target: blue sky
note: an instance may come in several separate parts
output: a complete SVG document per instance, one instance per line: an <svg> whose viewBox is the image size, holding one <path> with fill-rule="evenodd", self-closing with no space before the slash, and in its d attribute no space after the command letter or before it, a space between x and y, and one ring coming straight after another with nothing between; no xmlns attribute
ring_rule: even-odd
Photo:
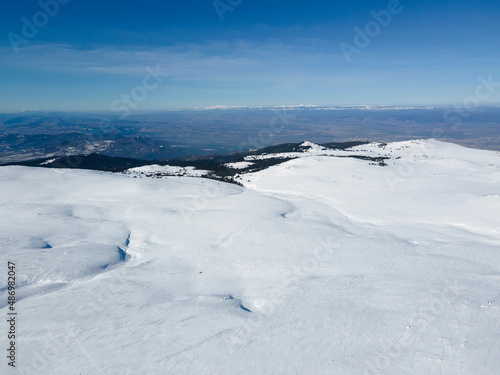
<svg viewBox="0 0 500 375"><path fill-rule="evenodd" d="M428 1L424 0L358 1L322 1L200 0L147 0L139 2L80 0L42 0L38 1L3 1L0 16L0 112L10 112L28 109L79 111L109 111L123 103L123 95L132 97L133 110L140 111L224 105L268 106L290 104L343 105L447 105L460 102L473 93L481 76L500 82L500 1ZM367 46L355 43L356 27L365 32L368 24L371 35ZM357 49L347 62L340 43ZM159 81L148 79L148 68L162 71ZM373 12L392 16L383 25L373 17ZM500 98L500 88L486 102L480 104L496 104ZM26 20L36 28L23 27Z"/></svg>

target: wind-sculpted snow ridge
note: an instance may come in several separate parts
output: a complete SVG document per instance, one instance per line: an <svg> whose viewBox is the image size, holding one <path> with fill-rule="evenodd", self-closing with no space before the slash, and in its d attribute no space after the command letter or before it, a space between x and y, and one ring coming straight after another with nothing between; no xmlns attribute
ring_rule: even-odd
<svg viewBox="0 0 500 375"><path fill-rule="evenodd" d="M207 175L154 178L155 166L144 168L145 175L84 170L14 166L0 167L0 239L2 263L15 262L20 297L18 304L21 353L17 370L21 374L354 374L497 374L500 367L500 153L470 149L432 139L385 144L375 143L342 146L305 143L274 146L247 164L228 166L243 186L207 179ZM7 301L5 284L0 285L0 301ZM247 155L239 155L240 160L220 160L219 164L242 162ZM278 153L295 155L278 159ZM0 371L8 373L5 360Z"/></svg>

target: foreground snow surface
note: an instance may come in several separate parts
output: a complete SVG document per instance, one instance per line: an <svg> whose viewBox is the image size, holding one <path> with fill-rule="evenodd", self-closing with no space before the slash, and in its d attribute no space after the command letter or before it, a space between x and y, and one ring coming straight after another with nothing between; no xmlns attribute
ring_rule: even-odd
<svg viewBox="0 0 500 375"><path fill-rule="evenodd" d="M17 369L8 368L5 356L0 365L2 374L438 374L499 374L500 366L500 155L494 152L474 150L435 141L420 141L358 147L368 153L381 152L397 155L384 168L364 160L315 155L296 159L241 178L244 188L201 178L170 177L166 179L136 178L127 175L88 171L14 167L0 167L0 251L4 274L0 286L6 285L7 261L16 262L18 292ZM0 298L1 313L6 317L7 293L3 287ZM0 336L1 349L7 349L7 324L3 318L4 335Z"/></svg>

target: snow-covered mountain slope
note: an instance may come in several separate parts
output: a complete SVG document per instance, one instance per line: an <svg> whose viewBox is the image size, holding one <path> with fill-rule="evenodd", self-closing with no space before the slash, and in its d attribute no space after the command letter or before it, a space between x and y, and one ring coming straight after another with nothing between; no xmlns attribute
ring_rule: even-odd
<svg viewBox="0 0 500 375"><path fill-rule="evenodd" d="M451 144L431 140L400 142L386 145L372 144L355 147L346 151L327 151L323 153L314 150L311 157L302 157L260 172L237 176L245 185L259 191L301 196L330 205L352 220L377 225L421 224L436 225L453 225L476 233L499 234L500 191L498 183L500 179L500 153L470 149ZM327 157L330 152L335 155L352 154L387 158L384 168L367 168L365 161L354 158L343 159Z"/></svg>
<svg viewBox="0 0 500 375"><path fill-rule="evenodd" d="M0 167L0 252L5 276L7 260L17 264L19 353L16 371L8 368L4 359L1 373L40 374L486 374L497 374L500 367L500 153L470 149L430 140L387 144L365 144L346 150L325 150L321 146L305 144L309 148L294 159L256 172L239 171L237 176L243 187L200 177L132 178L156 173L154 166L137 173L117 174L105 172L13 166ZM6 288L1 288L0 312L6 316ZM384 168L371 159L384 157ZM6 334L0 341L7 348Z"/></svg>

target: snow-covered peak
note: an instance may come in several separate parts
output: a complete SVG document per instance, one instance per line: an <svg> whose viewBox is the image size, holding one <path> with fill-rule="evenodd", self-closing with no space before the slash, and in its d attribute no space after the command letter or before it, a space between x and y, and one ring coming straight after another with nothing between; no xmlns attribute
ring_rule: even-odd
<svg viewBox="0 0 500 375"><path fill-rule="evenodd" d="M299 145L302 147L308 147L317 146L317 145L309 141L305 141L301 144Z"/></svg>

